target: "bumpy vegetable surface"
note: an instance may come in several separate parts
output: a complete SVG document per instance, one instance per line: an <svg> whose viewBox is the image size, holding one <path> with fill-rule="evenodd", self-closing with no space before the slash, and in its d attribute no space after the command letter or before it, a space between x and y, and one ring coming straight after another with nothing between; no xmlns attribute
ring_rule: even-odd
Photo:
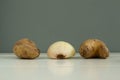
<svg viewBox="0 0 120 80"><path fill-rule="evenodd" d="M13 52L16 53L14 54L20 58L27 59L33 59L39 56L40 54L40 50L39 50L34 42L26 38L22 39L16 42L13 48Z"/></svg>
<svg viewBox="0 0 120 80"><path fill-rule="evenodd" d="M79 51L80 55L85 58L104 58L104 59L108 57L109 55L109 51L107 47L103 41L96 39L89 39L85 41L80 45Z"/></svg>

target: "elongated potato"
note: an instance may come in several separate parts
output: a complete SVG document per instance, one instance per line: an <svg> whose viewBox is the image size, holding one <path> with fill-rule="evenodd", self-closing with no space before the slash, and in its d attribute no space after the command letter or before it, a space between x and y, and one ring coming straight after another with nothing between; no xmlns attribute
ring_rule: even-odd
<svg viewBox="0 0 120 80"><path fill-rule="evenodd" d="M107 47L103 41L96 39L89 39L85 41L80 45L79 51L80 55L85 58L107 58L109 55L109 51Z"/></svg>

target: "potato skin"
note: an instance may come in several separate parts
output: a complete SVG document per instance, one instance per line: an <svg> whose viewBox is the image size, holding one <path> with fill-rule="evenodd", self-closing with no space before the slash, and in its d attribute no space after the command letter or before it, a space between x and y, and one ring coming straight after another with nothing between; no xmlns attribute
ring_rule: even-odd
<svg viewBox="0 0 120 80"><path fill-rule="evenodd" d="M85 41L80 45L79 52L82 57L87 59L90 58L103 58L104 59L108 57L109 55L109 51L107 47L103 41L96 39L89 39Z"/></svg>
<svg viewBox="0 0 120 80"><path fill-rule="evenodd" d="M26 38L22 39L16 42L13 48L13 51L17 57L24 59L33 59L39 56L40 55L40 51L36 46L34 42Z"/></svg>

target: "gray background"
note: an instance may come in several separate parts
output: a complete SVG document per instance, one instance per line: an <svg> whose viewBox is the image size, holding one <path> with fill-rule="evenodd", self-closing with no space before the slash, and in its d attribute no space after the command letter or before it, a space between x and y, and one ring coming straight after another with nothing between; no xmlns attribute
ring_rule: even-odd
<svg viewBox="0 0 120 80"><path fill-rule="evenodd" d="M55 41L62 40L70 42L74 47L75 47L77 51L79 47L81 42L89 38L97 38L103 40L107 45L111 52L113 51L115 52L120 51L119 46L120 48L120 42L119 44L120 39L119 34L120 36L119 28L120 30L120 0L0 0L0 52L12 52L12 49L15 42L20 39L26 37L34 41L41 50L41 52L46 52L49 45Z"/></svg>

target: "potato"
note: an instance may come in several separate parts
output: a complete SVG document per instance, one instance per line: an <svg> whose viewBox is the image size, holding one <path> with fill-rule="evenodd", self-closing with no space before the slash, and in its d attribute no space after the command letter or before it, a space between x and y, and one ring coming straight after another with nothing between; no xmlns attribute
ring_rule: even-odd
<svg viewBox="0 0 120 80"><path fill-rule="evenodd" d="M104 59L108 57L109 55L109 51L107 47L103 41L96 39L89 39L85 41L80 45L79 51L80 55L84 58L104 58Z"/></svg>
<svg viewBox="0 0 120 80"><path fill-rule="evenodd" d="M40 50L39 50L34 42L26 38L22 39L16 42L13 48L13 51L17 57L24 59L33 59L39 56L40 54Z"/></svg>

